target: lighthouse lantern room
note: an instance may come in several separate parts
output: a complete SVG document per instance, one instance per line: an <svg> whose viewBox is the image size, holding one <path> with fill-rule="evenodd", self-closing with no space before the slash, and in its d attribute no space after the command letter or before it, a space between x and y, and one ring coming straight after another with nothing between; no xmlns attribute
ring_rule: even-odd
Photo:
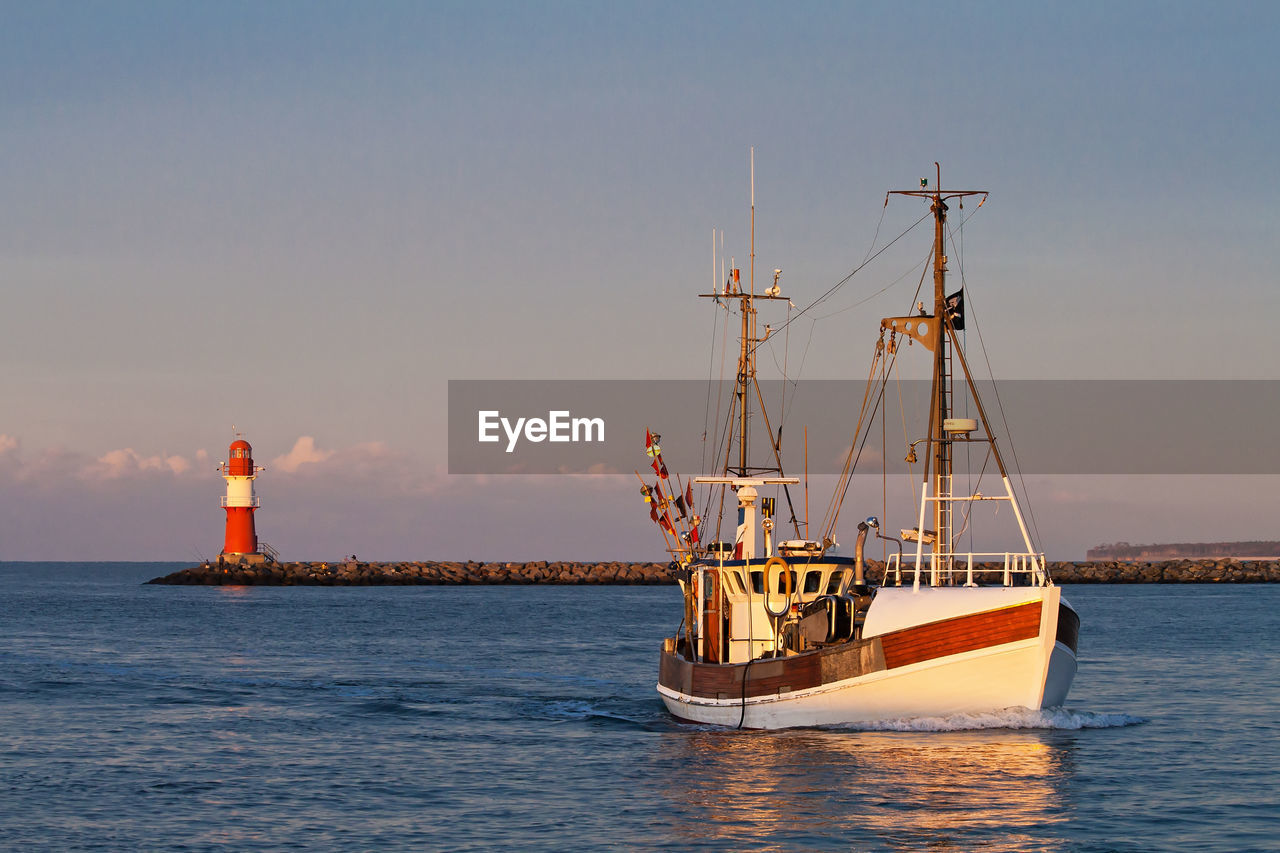
<svg viewBox="0 0 1280 853"><path fill-rule="evenodd" d="M254 465L251 445L239 436L230 444L228 460L220 465L219 470L228 485L221 503L226 512L226 526L222 558L239 558L245 562L255 562L262 557L256 532L254 515L261 501L254 493L254 482L258 473L266 469Z"/></svg>

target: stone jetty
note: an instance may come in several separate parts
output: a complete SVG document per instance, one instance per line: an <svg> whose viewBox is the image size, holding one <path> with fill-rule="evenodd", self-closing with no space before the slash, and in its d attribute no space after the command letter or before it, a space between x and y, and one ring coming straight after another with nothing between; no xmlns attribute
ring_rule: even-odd
<svg viewBox="0 0 1280 853"><path fill-rule="evenodd" d="M194 585L318 585L322 586L555 584L564 585L653 585L674 583L675 577L669 563L641 562L612 562L594 563L551 561L515 562L457 562L453 561L375 562L349 561L345 562L279 562L254 565L207 563L151 580L151 584ZM1057 584L1199 583L1280 583L1280 561L1223 559L1183 560L1155 562L1096 561L1090 562L1051 562L1048 569ZM868 576L877 582L883 570L879 561L867 561Z"/></svg>
<svg viewBox="0 0 1280 853"><path fill-rule="evenodd" d="M593 584L634 585L675 583L668 563L605 562L595 563L552 561L515 562L434 561L390 562L339 561L335 562L280 562L251 565L209 563L179 571L147 582L155 584L198 585L312 585L335 586L397 585Z"/></svg>

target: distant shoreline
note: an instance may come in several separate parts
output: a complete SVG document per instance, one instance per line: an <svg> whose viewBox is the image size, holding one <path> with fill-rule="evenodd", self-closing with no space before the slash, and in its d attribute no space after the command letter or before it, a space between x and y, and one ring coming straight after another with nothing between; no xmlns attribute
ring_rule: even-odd
<svg viewBox="0 0 1280 853"><path fill-rule="evenodd" d="M1280 541L1251 540L1247 541L1145 544L1134 545L1124 542L1096 546L1087 551L1085 558L1088 562L1120 561L1163 562L1182 560L1218 560L1233 559L1241 561L1271 561L1280 560Z"/></svg>
<svg viewBox="0 0 1280 853"><path fill-rule="evenodd" d="M429 561L413 562L347 562L285 562L248 565L208 563L188 568L146 582L167 585L360 586L387 585L655 585L675 583L669 563L639 562L566 562L562 561L488 562ZM1280 583L1280 561L1225 559L1187 559L1147 562L1101 561L1048 563L1050 573L1057 584L1204 583ZM877 582L883 567L879 561L867 561L868 575Z"/></svg>

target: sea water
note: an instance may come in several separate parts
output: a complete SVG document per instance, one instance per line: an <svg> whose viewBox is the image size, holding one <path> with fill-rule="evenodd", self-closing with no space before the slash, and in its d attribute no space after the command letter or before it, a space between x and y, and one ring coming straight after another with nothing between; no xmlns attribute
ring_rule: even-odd
<svg viewBox="0 0 1280 853"><path fill-rule="evenodd" d="M8 564L0 572L0 848L61 850L909 850L1234 851L1280 849L1280 630L1280 586L1089 586L1064 589L1081 614L1080 668L1066 708L891 721L873 725L759 733L675 724L654 693L659 643L680 620L680 595L671 587L522 587L244 588L144 586L176 564Z"/></svg>

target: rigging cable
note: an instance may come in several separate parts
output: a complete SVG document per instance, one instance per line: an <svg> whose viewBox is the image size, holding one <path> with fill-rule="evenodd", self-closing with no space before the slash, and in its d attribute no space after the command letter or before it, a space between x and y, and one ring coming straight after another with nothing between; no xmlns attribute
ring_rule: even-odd
<svg viewBox="0 0 1280 853"><path fill-rule="evenodd" d="M874 419L883 399L885 386L881 385L868 420L868 428L863 435L862 443L857 448L856 456L853 456L853 448L851 448L852 464L846 466L847 473L844 474L844 482L839 492L838 500L833 497L834 512L831 516L830 524L824 538L829 538L833 533L849 487L857 464L870 433L870 421ZM868 387L869 393L871 384L869 380Z"/></svg>
<svg viewBox="0 0 1280 853"><path fill-rule="evenodd" d="M850 280L873 260L877 258L927 219L933 215L931 210L861 263L849 273L793 317L787 320L785 325L788 326L824 301ZM888 285L856 304L860 304L881 294L893 285ZM750 348L752 353L759 343ZM780 327L777 331L784 330Z"/></svg>
<svg viewBox="0 0 1280 853"><path fill-rule="evenodd" d="M948 223L949 236L957 255L962 294L968 289L965 275L963 229L966 218L961 218L955 230L951 230ZM967 489L970 496L977 493L992 450L990 445L976 484L973 478L970 442L966 441L965 446ZM956 536L963 536L967 529L969 538L969 553L973 553L973 531L969 524L974 504L971 500L966 505L966 509L961 530ZM964 417L968 419L971 394L966 388L967 392L964 397ZM967 351L967 324L961 334L963 350ZM960 199L960 208L963 209L963 198Z"/></svg>
<svg viewBox="0 0 1280 853"><path fill-rule="evenodd" d="M881 337L877 341L875 354L868 375L855 433L840 476L847 477L844 487L833 494L831 503L824 517L824 541L829 539L833 533L844 498L855 467L862 449L856 445L864 423L868 425L866 435L870 435L870 423L874 418L879 406L878 399L868 418L867 407L874 381L877 364L884 356L885 345L882 331ZM882 385L880 396L884 396ZM864 435L863 444L867 441Z"/></svg>
<svg viewBox="0 0 1280 853"><path fill-rule="evenodd" d="M904 443L908 448L909 453L912 446L905 413L905 404L902 391L902 380L896 362L896 352L892 364L895 382L898 388L898 395L900 406L900 413L903 430ZM918 500L916 496L914 474L909 455L906 460L909 486L911 490L912 506L918 505Z"/></svg>
<svg viewBox="0 0 1280 853"><path fill-rule="evenodd" d="M733 313L726 302L722 304L726 314L726 320L722 334L722 344L720 348L721 358L719 380L719 385L723 386L725 365L727 349L727 336L729 325L727 316ZM726 417L725 427L720 433L713 446L712 458L713 462L719 458L723 444L727 439L728 424L732 421L732 405ZM709 490L704 507L703 518L710 517L710 508L715 490ZM716 415L714 423L718 424L720 420L721 395L716 393ZM724 490L721 486L720 493L721 515L723 514ZM720 524L718 520L715 539L719 540ZM709 470L704 456L703 470ZM704 420L704 432L708 425ZM710 384L707 392L710 396ZM712 355L714 360L714 348Z"/></svg>
<svg viewBox="0 0 1280 853"><path fill-rule="evenodd" d="M715 352L714 341L718 325L720 311L716 311L713 318L712 345L709 356L706 402L704 413L704 427L702 435L702 470L707 470L707 447L708 427L710 423L710 410L712 394L712 380L715 364ZM717 397L717 421L718 419L718 395Z"/></svg>
<svg viewBox="0 0 1280 853"><path fill-rule="evenodd" d="M912 273L919 267L924 264L921 281L928 272L928 261L933 251L931 250L921 262L914 265L884 288L872 295L844 307L816 317L814 321L828 319L847 312L864 304L884 292L892 288Z"/></svg>
<svg viewBox="0 0 1280 853"><path fill-rule="evenodd" d="M930 214L926 214L877 251L875 247L887 210L887 203L882 208L882 212L866 254L862 262L847 275L793 317L790 310L795 306L790 304L787 321L777 331L789 331L789 326L810 310L820 304L850 280L870 262L879 256L922 223ZM809 333L798 370L797 375L802 374L817 322L860 306L886 292L898 283L905 274L876 292L832 313L812 318ZM792 382L794 400L794 389L798 382ZM780 425L785 425L785 412L783 418Z"/></svg>
<svg viewBox="0 0 1280 853"><path fill-rule="evenodd" d="M980 325L975 322L975 326L989 375L991 378L993 391L1001 416L1004 431L1008 441L1023 494L1026 499L1028 513L1035 539L1033 547L1040 541L1040 537L1034 511L1025 482L1025 478L1018 458L1015 446L1000 396L983 338ZM974 316L971 303L966 309L970 316Z"/></svg>
<svg viewBox="0 0 1280 853"><path fill-rule="evenodd" d="M797 374L802 374L814 333L818 321L827 319L861 306L883 294L898 284L917 267L913 266L908 271L877 291L843 308L835 310L828 314L812 317L810 329ZM862 263L839 282L795 316L791 317L789 308L787 322L778 330L789 329L790 323L826 299L838 288L846 283L870 261L877 257L927 218L927 214L872 255L874 241ZM922 270L916 293L912 300L913 306L919 293L928 270L928 260L932 253L931 249L921 264ZM799 380L791 383L793 387L792 398L794 400L794 390ZM881 227L878 222L876 230L877 237ZM885 217L882 209L881 224Z"/></svg>

